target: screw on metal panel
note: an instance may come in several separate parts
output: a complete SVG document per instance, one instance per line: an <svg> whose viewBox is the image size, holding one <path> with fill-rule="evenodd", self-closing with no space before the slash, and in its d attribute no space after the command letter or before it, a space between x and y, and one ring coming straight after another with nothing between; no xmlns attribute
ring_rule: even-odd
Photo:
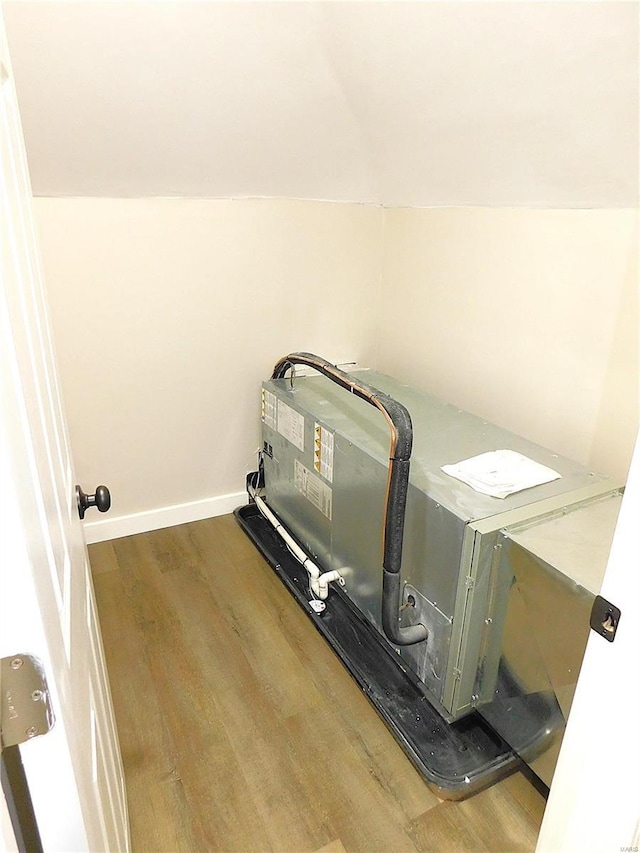
<svg viewBox="0 0 640 853"><path fill-rule="evenodd" d="M502 544L496 544L493 546L493 550L498 550L502 548Z"/></svg>
<svg viewBox="0 0 640 853"><path fill-rule="evenodd" d="M478 694L473 694L471 698L473 702L474 701L477 701L479 697Z"/></svg>
<svg viewBox="0 0 640 853"><path fill-rule="evenodd" d="M41 701L44 697L45 695L43 691L37 689L32 692L31 697L33 701L38 702L36 701Z"/></svg>
<svg viewBox="0 0 640 853"><path fill-rule="evenodd" d="M13 670L16 670L23 666L23 660L20 658L16 658L12 660L10 665Z"/></svg>
<svg viewBox="0 0 640 853"><path fill-rule="evenodd" d="M35 726L31 726L26 730L26 734L29 739L34 738L38 733L37 727Z"/></svg>
<svg viewBox="0 0 640 853"><path fill-rule="evenodd" d="M488 625L492 624L492 618L489 617L485 619L485 624Z"/></svg>

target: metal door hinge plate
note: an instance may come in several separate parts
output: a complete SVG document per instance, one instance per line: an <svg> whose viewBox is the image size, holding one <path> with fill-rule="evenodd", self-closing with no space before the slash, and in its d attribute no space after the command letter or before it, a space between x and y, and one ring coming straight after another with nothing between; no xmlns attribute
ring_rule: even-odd
<svg viewBox="0 0 640 853"><path fill-rule="evenodd" d="M594 601L591 613L590 621L590 625L593 630L610 642L614 641L621 614L621 610L599 595L597 595Z"/></svg>
<svg viewBox="0 0 640 853"><path fill-rule="evenodd" d="M45 734L52 728L55 718L51 707L49 691L42 663L36 657L26 654L18 654L0 659L0 744L2 748L18 745L40 735Z"/></svg>

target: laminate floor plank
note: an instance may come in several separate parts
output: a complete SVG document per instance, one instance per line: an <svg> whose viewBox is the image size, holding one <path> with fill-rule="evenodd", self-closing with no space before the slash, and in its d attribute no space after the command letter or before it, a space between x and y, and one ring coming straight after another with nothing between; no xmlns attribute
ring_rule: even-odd
<svg viewBox="0 0 640 853"><path fill-rule="evenodd" d="M401 803L407 818L412 819L437 804L438 800L425 784L389 731L381 722L379 716L362 691L354 689L354 682L345 668L338 662L334 653L317 631L309 632L309 620L289 595L282 597L282 584L267 564L257 556L235 561L238 568L258 578L257 585L266 597L269 609L277 618L277 626L299 658L308 677L318 691L339 715L339 724L367 767L369 772ZM273 587L262 580L263 573L269 573L277 583Z"/></svg>
<svg viewBox="0 0 640 853"><path fill-rule="evenodd" d="M267 578L262 572L262 584L254 571L247 571L240 560L234 560L222 547L214 550L215 542L203 534L208 529L201 526L194 534L192 540L201 553L210 555L202 569L202 575L223 612L226 621L236 635L236 639L263 690L270 698L277 715L283 719L311 707L321 701L321 696L310 681L303 665L292 649L285 634L280 630L277 618L269 607L262 590Z"/></svg>
<svg viewBox="0 0 640 853"><path fill-rule="evenodd" d="M162 574L147 541L136 537L129 540L121 540L115 549L119 560L123 596L134 618L130 635L142 637L145 677L139 685L145 691L132 702L129 694L125 715L135 708L137 720L129 720L129 728L150 726L158 734L154 752L161 761L160 772L142 774L145 781L155 783L156 799L168 796L166 781L172 782L174 817L178 808L186 846L177 849L234 849L249 849L256 838L266 835L235 753L223 724L224 710L216 702L215 684L209 661L203 666L191 648L191 631L185 629L177 611L171 575ZM224 795L220 804L212 780L224 781ZM160 849L155 841L151 843L141 841L137 849L151 851ZM124 767L131 767L129 741L123 747ZM132 824L139 819L139 811L135 809ZM141 826L136 828L136 837L142 838ZM192 569L180 569L182 575L190 573ZM114 696L118 721L119 704ZM103 574L98 581L111 577Z"/></svg>
<svg viewBox="0 0 640 853"><path fill-rule="evenodd" d="M159 570L163 573L186 568L199 566L201 560L200 555L193 549L187 525L173 527L150 532L148 536L149 544Z"/></svg>
<svg viewBox="0 0 640 853"><path fill-rule="evenodd" d="M418 849L448 853L475 853L479 851L490 851L494 853L517 853L535 849L539 825L543 817L544 800L522 774L515 775L461 803L443 803L413 823L410 832Z"/></svg>
<svg viewBox="0 0 640 853"><path fill-rule="evenodd" d="M201 573L188 569L167 578L175 587L173 598L177 614L183 619L185 634L189 639L189 653L206 672L206 677L220 721L232 743L235 756L247 783L250 799L266 824L266 836L283 849L298 850L313 849L330 840L314 816L313 810L300 797L302 771L298 755L292 756L273 695L255 673L232 626L218 610L213 595Z"/></svg>
<svg viewBox="0 0 640 853"><path fill-rule="evenodd" d="M339 838L336 840L315 851L315 853L347 853Z"/></svg>
<svg viewBox="0 0 640 853"><path fill-rule="evenodd" d="M340 725L340 719L329 704L325 703L312 711L287 721L286 725L292 740L306 744L307 759L304 784L309 794L326 813L332 827L347 851L412 851L416 848L406 830L406 820L400 805L379 782L375 775L364 770L360 756L353 748Z"/></svg>
<svg viewBox="0 0 640 853"><path fill-rule="evenodd" d="M545 801L525 777L518 773L463 803L441 802L426 786L366 698L300 608L230 515L89 546L90 558L124 764L134 853L219 852L224 853L399 853L403 851L534 851Z"/></svg>
<svg viewBox="0 0 640 853"><path fill-rule="evenodd" d="M109 676L116 714L119 739L124 763L128 770L157 773L159 777L172 772L171 735L157 695L157 686L154 682L143 631L139 627L128 605L125 586L118 571L94 576L94 582Z"/></svg>
<svg viewBox="0 0 640 853"><path fill-rule="evenodd" d="M299 659L301 678L305 681L300 686L308 697L315 684L315 693L343 710L339 723L374 777L401 803L407 818L412 819L437 803L437 799L428 789L388 730L380 724L379 716L361 691L354 697L352 676L336 660L334 653L317 632L310 636L308 619L290 596L282 597L283 586L273 571L256 552L247 558L245 536L231 517L223 517L218 524L195 525L194 538L206 554L218 542L218 559L233 562L234 572L216 573L218 578L226 578L228 601L234 595L242 596L242 600L251 610L259 606L261 613L260 625L273 623L267 634L285 637L289 653L294 652ZM233 539L245 537L235 542L235 550L228 548L228 536L220 534L223 524L227 527L231 520L235 525ZM270 654L266 660L267 667L272 670L274 658ZM280 678L275 683L282 689Z"/></svg>
<svg viewBox="0 0 640 853"><path fill-rule="evenodd" d="M112 541L104 541L90 546L92 557L92 572L94 576L103 573L116 570L119 568Z"/></svg>
<svg viewBox="0 0 640 853"><path fill-rule="evenodd" d="M132 834L137 850L182 850L197 849L183 791L176 768L177 752L153 676L152 667L145 647L144 636L127 605L125 586L118 571L97 575L94 580L116 715L121 750L124 764Z"/></svg>

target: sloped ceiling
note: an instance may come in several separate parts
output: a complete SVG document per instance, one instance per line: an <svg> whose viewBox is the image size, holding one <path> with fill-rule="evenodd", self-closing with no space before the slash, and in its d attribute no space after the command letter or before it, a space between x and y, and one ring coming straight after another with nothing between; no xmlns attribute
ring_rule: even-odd
<svg viewBox="0 0 640 853"><path fill-rule="evenodd" d="M468 205L571 207L624 207L638 204L638 2L231 2L49 2L8 2L3 4L35 194L49 196L166 196L219 197L267 196L343 200L407 206Z"/></svg>

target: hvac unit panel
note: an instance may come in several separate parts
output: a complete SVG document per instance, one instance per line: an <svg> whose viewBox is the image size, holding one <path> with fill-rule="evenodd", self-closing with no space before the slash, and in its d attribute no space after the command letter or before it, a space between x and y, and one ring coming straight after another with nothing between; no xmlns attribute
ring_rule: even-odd
<svg viewBox="0 0 640 853"><path fill-rule="evenodd" d="M495 593L488 603L488 622L476 687L483 700L479 711L507 740L516 745L521 756L545 783L550 786L565 726L569 713L590 630L590 616L595 597L600 591L622 498L618 490L592 499L588 499L529 522L508 526L500 533L498 549L490 571L490 587ZM545 743L519 743L517 728L520 712L533 701L546 702L551 723ZM486 677L498 668L508 676L500 678L500 693L494 690L494 680Z"/></svg>
<svg viewBox="0 0 640 853"><path fill-rule="evenodd" d="M380 603L382 592L382 574L380 570L383 515L380 498L384 494L387 472L383 466L374 464L366 451L351 444L336 433L333 478L334 502L330 567L342 566L340 571L345 581L349 596L370 621L381 631L380 612Z"/></svg>
<svg viewBox="0 0 640 853"><path fill-rule="evenodd" d="M430 631L427 641L396 650L421 682L426 696L447 720L455 720L481 704L491 702L499 668L501 641L498 630L489 631L492 610L506 607L511 581L496 568L504 549L500 531L512 523L530 521L615 488L611 481L528 441L374 371L358 371L358 378L403 403L412 415L414 441L404 529L401 624L425 624ZM382 557L382 527L389 460L389 432L382 413L321 375L266 381L263 386L263 458L267 500L272 510L325 570L338 570L346 582L344 591L381 635ZM560 479L498 499L481 493L442 471L442 467L498 448L515 451L560 473Z"/></svg>
<svg viewBox="0 0 640 853"><path fill-rule="evenodd" d="M332 525L329 517L316 507L322 496L321 492L318 497L318 502L314 503L301 493L300 477L304 470L312 470L312 462L309 451L306 453L274 430L263 425L263 443L266 449L264 459L269 478L270 501L284 524L294 530L297 538L309 554L320 561L323 565L329 565L331 558ZM310 449L312 442L312 425L307 417L305 425L305 437L304 446Z"/></svg>

